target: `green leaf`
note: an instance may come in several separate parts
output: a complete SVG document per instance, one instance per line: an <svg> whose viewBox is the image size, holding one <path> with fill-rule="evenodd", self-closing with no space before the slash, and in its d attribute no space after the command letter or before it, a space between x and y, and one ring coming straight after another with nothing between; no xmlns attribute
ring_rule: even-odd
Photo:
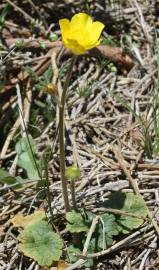
<svg viewBox="0 0 159 270"><path fill-rule="evenodd" d="M41 78L42 79L44 80L46 84L50 83L53 75L52 67L51 66L46 70Z"/></svg>
<svg viewBox="0 0 159 270"><path fill-rule="evenodd" d="M76 255L76 254L80 254L81 252L81 250L79 248L75 247L72 245L70 245L67 249L67 253L69 258L69 262L72 263L76 262L78 258Z"/></svg>
<svg viewBox="0 0 159 270"><path fill-rule="evenodd" d="M14 216L11 220L11 221L15 227L22 227L24 228L33 224L45 219L46 217L46 215L44 211L42 210L36 210L34 213L29 215L25 216L22 214L18 214Z"/></svg>
<svg viewBox="0 0 159 270"><path fill-rule="evenodd" d="M105 36L102 40L102 45L107 45L113 47L117 47L119 45L117 40L113 37L110 36L110 37L105 38Z"/></svg>
<svg viewBox="0 0 159 270"><path fill-rule="evenodd" d="M26 66L24 69L28 74L33 81L38 81L39 77L38 76L31 66Z"/></svg>
<svg viewBox="0 0 159 270"><path fill-rule="evenodd" d="M66 215L66 218L68 222L67 225L67 230L68 230L72 233L76 233L89 231L88 230L88 226L85 224L84 219L81 214L74 211L70 212L69 211Z"/></svg>
<svg viewBox="0 0 159 270"><path fill-rule="evenodd" d="M82 253L80 249L72 245L70 245L67 249L67 253L69 258L68 262L73 263L77 261L78 260L78 256L77 258L76 254L80 254ZM88 251L88 253L92 253L96 251L95 248L95 239L92 239L89 244ZM93 265L93 259L88 259L82 266L88 267L92 267Z"/></svg>
<svg viewBox="0 0 159 270"><path fill-rule="evenodd" d="M106 214L108 213L101 215L101 221L98 226L99 237L98 240L98 247L102 248L100 249L105 249L110 246L112 245L113 241L113 236L115 236L119 234L119 228L116 222L115 216L111 214Z"/></svg>
<svg viewBox="0 0 159 270"><path fill-rule="evenodd" d="M52 77L53 76L52 67L50 66L44 73L42 76L38 77L37 82L35 86L38 91L40 91L44 90L49 83L51 83Z"/></svg>
<svg viewBox="0 0 159 270"><path fill-rule="evenodd" d="M83 211L82 213L82 217L84 221L84 224L88 227L88 231L91 225L93 220L96 216L95 214L89 211Z"/></svg>
<svg viewBox="0 0 159 270"><path fill-rule="evenodd" d="M108 214L106 213L101 215L101 219L104 225L104 229L105 233L111 235L111 236L115 236L119 234L119 229L117 224L116 223L116 219L114 215L112 214Z"/></svg>
<svg viewBox="0 0 159 270"><path fill-rule="evenodd" d="M70 63L65 63L61 68L59 74L60 79L63 79L65 76L67 72L70 65Z"/></svg>
<svg viewBox="0 0 159 270"><path fill-rule="evenodd" d="M88 248L87 253L91 254L96 252L98 251L97 249L97 245L96 241L97 242L95 238L92 238L89 244ZM89 259L82 265L86 268L87 267L91 269L95 268L94 267L94 261L93 259Z"/></svg>
<svg viewBox="0 0 159 270"><path fill-rule="evenodd" d="M19 166L26 170L28 178L31 180L38 180L40 179L36 164L38 165L38 162L35 157L35 152L33 139L30 136L29 139L29 141L27 137L24 138L21 138L17 143L15 147L18 155L18 163L17 161L18 166Z"/></svg>
<svg viewBox="0 0 159 270"><path fill-rule="evenodd" d="M12 176L6 171L2 169L0 169L0 183L9 185L13 185L15 184L17 185L13 186L13 189L20 188L21 186L18 176L17 178Z"/></svg>
<svg viewBox="0 0 159 270"><path fill-rule="evenodd" d="M109 247L113 244L113 237L111 235L102 233L102 228L98 238L98 248L102 249L103 250L107 249Z"/></svg>
<svg viewBox="0 0 159 270"><path fill-rule="evenodd" d="M135 195L132 193L127 193L115 192L109 197L109 201L105 202L104 205L106 208L110 208L117 209L123 211L129 215L117 215L117 216L116 220L122 232L123 233L127 234L128 233L132 230L139 227L143 224L145 218L146 218L148 211L147 212L147 207L143 198L139 195ZM136 217L132 216L135 215Z"/></svg>
<svg viewBox="0 0 159 270"><path fill-rule="evenodd" d="M62 242L61 238L57 234L53 232L51 227L47 222L43 221L39 221L31 225L28 225L21 233L18 238L18 240L22 242L18 245L18 249L22 252L27 256L33 259L38 262L39 265L44 266L51 266L52 262L54 261L58 261L62 253L63 242Z"/></svg>

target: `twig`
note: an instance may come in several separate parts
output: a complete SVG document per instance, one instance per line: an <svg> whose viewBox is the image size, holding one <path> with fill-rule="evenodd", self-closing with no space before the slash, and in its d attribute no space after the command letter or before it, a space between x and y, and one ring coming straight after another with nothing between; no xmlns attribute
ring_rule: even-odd
<svg viewBox="0 0 159 270"><path fill-rule="evenodd" d="M157 246L157 242L156 244L157 240L157 237L155 237L149 246L149 249L148 247L147 251L143 257L143 258L139 267L139 270L144 270L145 268L145 264L147 259L149 255L153 250L155 245Z"/></svg>
<svg viewBox="0 0 159 270"><path fill-rule="evenodd" d="M141 9L136 0L133 0L134 3L137 9L140 19L141 26L143 30L144 34L147 39L149 43L152 43L152 40L147 30L147 26L144 19Z"/></svg>
<svg viewBox="0 0 159 270"><path fill-rule="evenodd" d="M6 154L9 146L11 142L14 135L19 127L20 122L18 117L17 119L13 126L10 130L8 135L3 146L2 151L1 149L0 159L2 158L3 160L3 158Z"/></svg>
<svg viewBox="0 0 159 270"><path fill-rule="evenodd" d="M33 2L32 0L27 0L34 9L43 23L44 26L47 31L48 29L48 25L45 19L42 15L38 8L36 6Z"/></svg>
<svg viewBox="0 0 159 270"><path fill-rule="evenodd" d="M99 56L100 55L108 59L118 66L122 69L129 70L135 65L134 61L129 55L124 52L122 48L117 47L113 47L106 45L99 45L94 49L90 50L86 55L88 56L89 55L95 57ZM32 40L24 39L19 39L19 41L23 41L23 46L29 48L39 48L40 46L40 44L44 44L46 48L55 49L59 52L62 47L62 41L50 42L43 39L37 39ZM8 46L10 46L17 43L17 39L7 39L6 42ZM64 54L72 54L70 50L65 50Z"/></svg>
<svg viewBox="0 0 159 270"><path fill-rule="evenodd" d="M17 10L24 15L24 17L28 18L31 22L33 18L19 7L14 3L12 1L8 0L5 1L7 2Z"/></svg>
<svg viewBox="0 0 159 270"><path fill-rule="evenodd" d="M125 162L120 150L119 149L117 146L113 146L112 149L114 153L117 160L121 167L128 179L132 188L133 188L135 194L139 195L140 193L138 186L136 182L132 177L130 173L125 164Z"/></svg>
<svg viewBox="0 0 159 270"><path fill-rule="evenodd" d="M18 103L19 117L20 121L21 129L22 134L20 134L24 137L25 136L25 132L24 119L23 121L24 117L23 112L22 99L20 89L19 83L17 81L16 86L17 97Z"/></svg>

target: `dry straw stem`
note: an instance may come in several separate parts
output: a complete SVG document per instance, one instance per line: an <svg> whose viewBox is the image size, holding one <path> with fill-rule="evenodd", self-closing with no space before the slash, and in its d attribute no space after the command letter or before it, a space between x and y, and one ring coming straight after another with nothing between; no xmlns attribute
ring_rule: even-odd
<svg viewBox="0 0 159 270"><path fill-rule="evenodd" d="M14 3L12 2L14 1L6 0L6 2L12 6L12 8L13 6L15 10L17 10L25 16L23 17L25 17L31 21L32 21L33 18L27 13L22 9Z"/></svg>
<svg viewBox="0 0 159 270"><path fill-rule="evenodd" d="M38 14L39 18L43 23L44 26L47 31L48 29L48 25L45 19L42 15L38 8L33 2L32 0L27 0L36 12Z"/></svg>
<svg viewBox="0 0 159 270"><path fill-rule="evenodd" d="M96 57L100 55L108 59L121 68L129 71L134 65L135 63L133 59L127 54L124 52L122 48L117 47L113 47L106 45L99 45L94 49L90 50L87 55L93 56ZM57 51L58 52L60 51L62 47L62 43L61 41L51 42L45 40L39 39L30 40L28 39L18 39L18 40L23 42L23 46L26 48L39 48L40 46L40 44L44 44L44 46L48 49L53 49ZM12 38L10 39L6 39L6 43L9 47L14 45L17 41L17 39ZM64 54L72 54L70 50L65 50Z"/></svg>
<svg viewBox="0 0 159 270"><path fill-rule="evenodd" d="M64 142L65 136L64 137L65 132L64 117L65 110L66 94L70 81L73 70L73 68L77 58L76 56L73 56L71 60L71 62L69 68L67 72L66 79L63 88L62 96L61 97L61 101L59 109L59 136L60 154L60 172L62 185L62 189L64 202L66 212L69 212L70 210L70 206L68 197L67 180L65 176L65 146Z"/></svg>

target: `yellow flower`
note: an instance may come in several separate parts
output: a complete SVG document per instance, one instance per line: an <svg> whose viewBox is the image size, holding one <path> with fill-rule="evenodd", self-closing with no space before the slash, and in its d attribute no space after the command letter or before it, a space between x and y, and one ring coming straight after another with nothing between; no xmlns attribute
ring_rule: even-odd
<svg viewBox="0 0 159 270"><path fill-rule="evenodd" d="M97 21L93 22L91 17L88 15L84 13L79 13L74 15L70 21L67 19L63 19L59 20L60 28L61 30L63 43L65 47L71 49L74 54L78 55L83 54L88 50L93 48L100 44L100 36L103 29L105 27L103 23Z"/></svg>

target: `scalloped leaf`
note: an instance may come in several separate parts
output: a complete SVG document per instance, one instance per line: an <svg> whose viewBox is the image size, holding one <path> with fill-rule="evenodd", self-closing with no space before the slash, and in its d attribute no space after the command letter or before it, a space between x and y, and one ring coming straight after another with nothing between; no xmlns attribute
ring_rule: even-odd
<svg viewBox="0 0 159 270"><path fill-rule="evenodd" d="M44 211L42 210L38 210L36 211L32 214L25 216L22 214L18 214L14 216L11 220L11 221L15 227L21 227L25 228L26 226L31 225L36 222L40 221L46 218L46 215Z"/></svg>
<svg viewBox="0 0 159 270"><path fill-rule="evenodd" d="M67 247L67 253L69 258L69 262L72 263L76 262L78 260L78 256L77 258L76 254L80 254L81 252L81 250L73 245L69 245L71 246Z"/></svg>
<svg viewBox="0 0 159 270"><path fill-rule="evenodd" d="M67 225L67 230L71 232L72 233L87 232L88 230L88 226L85 224L84 219L81 214L74 211L70 212L69 211L66 215L66 218L68 222Z"/></svg>
<svg viewBox="0 0 159 270"><path fill-rule="evenodd" d="M98 226L99 237L98 240L98 247L102 248L100 249L105 249L110 246L112 245L113 241L113 236L115 236L119 234L119 228L116 222L116 219L114 215L105 213L101 215L101 221Z"/></svg>
<svg viewBox="0 0 159 270"><path fill-rule="evenodd" d="M102 214L101 217L102 220L104 224L104 229L105 233L106 233L112 236L115 236L119 234L119 230L118 225L117 225L115 216L113 214L109 214L105 213L106 214Z"/></svg>
<svg viewBox="0 0 159 270"><path fill-rule="evenodd" d="M126 213L131 214L129 215L117 215L116 220L122 232L122 233L126 234L130 232L132 230L139 227L143 224L145 218L146 218L148 211L147 212L147 207L143 198L139 195L135 195L132 193L127 193L115 192L109 197L109 201L105 202L104 205L107 208L111 208L121 210L125 212ZM132 214L136 216L137 217L129 216Z"/></svg>
<svg viewBox="0 0 159 270"><path fill-rule="evenodd" d="M77 254L81 254L81 250L78 248L72 245L70 245L67 249L67 253L69 258L69 262L72 263L76 262L78 259L79 258L75 255ZM92 239L89 244L88 251L88 253L92 253L95 252L95 239ZM82 266L88 267L92 267L93 265L93 259L89 259L87 260L86 260L85 264L84 262Z"/></svg>
<svg viewBox="0 0 159 270"><path fill-rule="evenodd" d="M18 239L21 243L18 246L19 251L23 252L24 254L25 255L33 259L38 262L39 265L44 266L51 266L51 265L53 261L58 261L62 253L63 242L59 236L59 235L53 232L51 227L47 222L43 221L40 221L28 226L21 232L18 238Z"/></svg>
<svg viewBox="0 0 159 270"><path fill-rule="evenodd" d="M103 250L108 248L109 247L113 244L113 239L112 235L107 234L103 234L102 232L102 228L99 236L98 239L98 247Z"/></svg>

